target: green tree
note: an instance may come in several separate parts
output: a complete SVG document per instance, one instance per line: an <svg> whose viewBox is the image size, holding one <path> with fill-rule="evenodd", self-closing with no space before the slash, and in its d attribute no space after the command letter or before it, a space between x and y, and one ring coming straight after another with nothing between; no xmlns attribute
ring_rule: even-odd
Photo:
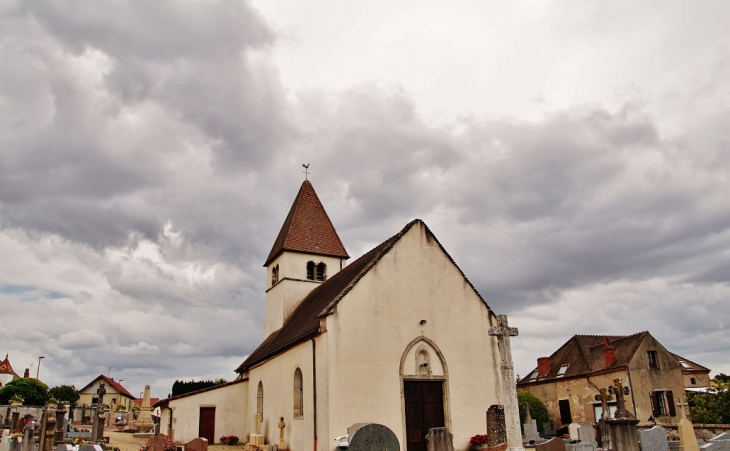
<svg viewBox="0 0 730 451"><path fill-rule="evenodd" d="M537 421L538 431L543 432L543 424L549 421L549 417L547 408L543 402L533 394L526 392L518 392L517 397L519 406L520 424L525 424L526 414L525 404L529 404L531 417Z"/></svg>
<svg viewBox="0 0 730 451"><path fill-rule="evenodd" d="M45 399L48 392L47 385L33 378L17 378L8 382L0 391L0 404L8 404L10 399L13 395L17 394L24 399L24 405L41 406L45 404Z"/></svg>
<svg viewBox="0 0 730 451"><path fill-rule="evenodd" d="M49 391L50 395L55 398L59 401L65 401L75 406L80 396L76 389L74 385L62 385L51 388Z"/></svg>

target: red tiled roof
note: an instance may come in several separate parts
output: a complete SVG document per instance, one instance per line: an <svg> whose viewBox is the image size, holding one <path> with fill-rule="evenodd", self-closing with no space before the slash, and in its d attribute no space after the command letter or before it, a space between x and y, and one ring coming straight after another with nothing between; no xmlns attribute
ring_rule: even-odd
<svg viewBox="0 0 730 451"><path fill-rule="evenodd" d="M101 379L109 386L111 386L121 394L126 396L132 399L138 399L126 390L123 386L113 379L103 375L100 375L88 384L82 388L79 392L83 392L87 388L94 384L97 380Z"/></svg>
<svg viewBox="0 0 730 451"><path fill-rule="evenodd" d="M133 405L138 407L142 407L143 398L138 398L133 401ZM153 406L160 401L160 398L150 398L150 406Z"/></svg>
<svg viewBox="0 0 730 451"><path fill-rule="evenodd" d="M0 363L0 374L8 374L13 375L14 379L19 377L19 375L15 373L9 361L8 354L6 354L6 358L1 362Z"/></svg>
<svg viewBox="0 0 730 451"><path fill-rule="evenodd" d="M264 265L265 267L282 252L286 250L339 257L347 259L349 256L313 187L309 181L304 181L301 187Z"/></svg>
<svg viewBox="0 0 730 451"><path fill-rule="evenodd" d="M422 224L426 229L426 233L430 234L439 247L454 265L487 308L489 307L465 275L424 223L417 219L408 224L397 234L388 239L365 254L319 285L305 297L280 329L274 332L237 368L236 372L241 373L253 366L285 351L295 345L319 333L320 318L331 314L338 303L368 272L385 255L390 251L396 242L410 230L413 225Z"/></svg>
<svg viewBox="0 0 730 451"><path fill-rule="evenodd" d="M568 378L574 376L585 375L620 368L628 365L642 341L649 333L645 331L627 336L593 335L575 335L550 356L550 369L545 377L541 377L536 381L529 381L536 368L517 383L521 385L558 379L557 375L562 365L569 365L561 378ZM613 365L607 366L605 361L604 350L606 339L615 350L616 360Z"/></svg>

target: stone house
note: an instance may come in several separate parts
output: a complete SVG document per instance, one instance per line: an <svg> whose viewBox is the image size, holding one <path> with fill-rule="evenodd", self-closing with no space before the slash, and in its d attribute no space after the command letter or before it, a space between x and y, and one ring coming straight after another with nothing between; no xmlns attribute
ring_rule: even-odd
<svg viewBox="0 0 730 451"><path fill-rule="evenodd" d="M677 360L682 368L682 374L686 390L703 391L711 386L711 380L709 376L710 370L707 368L678 355L672 354Z"/></svg>
<svg viewBox="0 0 730 451"><path fill-rule="evenodd" d="M515 395L502 375L501 359L508 355L500 355L497 338L489 335L489 328L496 326L499 320L423 221L416 220L347 266L349 256L310 182L304 181L264 265L266 269L266 306L263 341L236 370L237 378L231 382L160 401L162 432L173 432L175 439L184 442L201 435L213 443L222 435L235 435L246 441L252 432L263 434L266 444L278 443L280 418L285 419L284 438L291 449L335 450L337 443L334 438L348 434L348 428L358 423L375 422L386 426L396 433L403 451L425 451L425 435L431 427L446 426L453 432L455 449L466 449L471 436L485 433L485 413L492 404L505 404L507 418L514 417L519 432Z"/></svg>
<svg viewBox="0 0 730 451"><path fill-rule="evenodd" d="M680 398L684 399L685 375L692 371L695 382L709 380L709 370L668 351L648 332L644 331L630 336L584 335L575 335L549 357L538 358L536 368L518 382L517 390L534 394L546 404L550 418L558 427L566 426L570 423L594 422L601 418L602 410L601 402L595 398L600 389L612 386L615 378L621 378L622 385L629 388L629 394L625 397L627 410L642 422L650 422L650 417L658 423L677 423L681 417L674 405ZM615 396L608 406L611 416L616 410Z"/></svg>
<svg viewBox="0 0 730 451"><path fill-rule="evenodd" d="M123 405L128 412L133 405L136 398L125 388L121 385L120 381L116 381L112 378L102 375L100 375L78 391L80 396L77 402L77 406L90 406L96 403L98 399L97 389L98 390L102 381L104 382L106 392L102 402L109 405L113 411L117 405Z"/></svg>

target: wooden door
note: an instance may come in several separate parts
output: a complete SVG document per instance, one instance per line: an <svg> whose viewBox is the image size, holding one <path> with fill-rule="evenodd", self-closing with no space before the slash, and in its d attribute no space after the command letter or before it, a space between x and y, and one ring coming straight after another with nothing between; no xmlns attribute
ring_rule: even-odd
<svg viewBox="0 0 730 451"><path fill-rule="evenodd" d="M445 427L445 422L443 402L443 381L404 381L404 389L407 441L407 451L426 451L426 445L425 436L432 427Z"/></svg>
<svg viewBox="0 0 730 451"><path fill-rule="evenodd" d="M211 445L215 443L215 407L200 407L199 432L198 436L202 438L206 438Z"/></svg>

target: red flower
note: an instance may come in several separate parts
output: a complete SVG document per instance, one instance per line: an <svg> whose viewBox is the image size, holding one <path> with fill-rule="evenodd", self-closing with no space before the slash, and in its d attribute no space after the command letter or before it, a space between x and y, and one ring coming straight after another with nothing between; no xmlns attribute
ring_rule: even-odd
<svg viewBox="0 0 730 451"><path fill-rule="evenodd" d="M487 443L487 434L479 434L470 438L470 442L469 440L470 445L475 446L481 445Z"/></svg>

